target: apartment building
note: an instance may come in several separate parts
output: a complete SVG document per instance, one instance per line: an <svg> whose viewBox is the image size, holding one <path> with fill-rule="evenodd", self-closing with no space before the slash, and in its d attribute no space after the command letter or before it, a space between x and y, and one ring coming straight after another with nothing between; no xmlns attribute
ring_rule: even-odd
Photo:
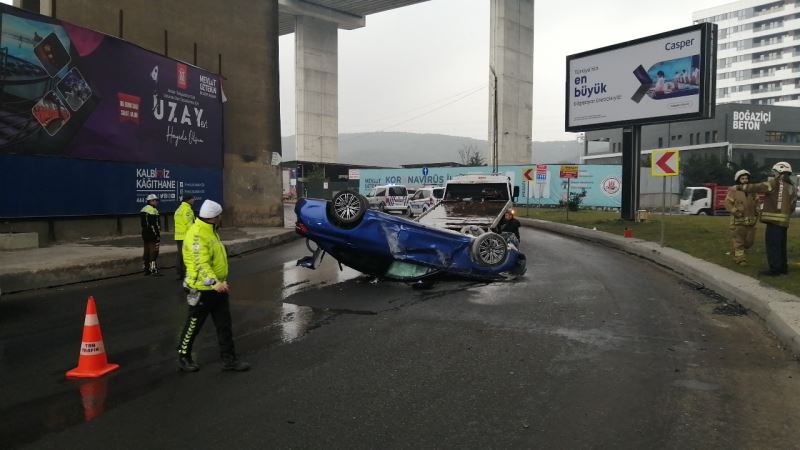
<svg viewBox="0 0 800 450"><path fill-rule="evenodd" d="M800 106L800 0L780 0L776 1L754 0L742 0L694 12L693 19L695 23L712 22L718 24L717 104L732 103L764 105Z"/></svg>

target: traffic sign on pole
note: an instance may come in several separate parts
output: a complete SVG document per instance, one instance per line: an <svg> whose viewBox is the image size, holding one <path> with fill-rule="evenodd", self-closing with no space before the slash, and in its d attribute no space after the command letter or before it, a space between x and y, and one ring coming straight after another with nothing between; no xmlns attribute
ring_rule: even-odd
<svg viewBox="0 0 800 450"><path fill-rule="evenodd" d="M670 176L675 176L679 175L679 150L654 150L651 155L651 172L652 176L659 176L663 177Z"/></svg>
<svg viewBox="0 0 800 450"><path fill-rule="evenodd" d="M530 181L533 180L532 172L535 170L532 168L528 168L523 172L523 176L526 181Z"/></svg>
<svg viewBox="0 0 800 450"><path fill-rule="evenodd" d="M577 165L560 165L560 178L574 179L578 178L579 169Z"/></svg>
<svg viewBox="0 0 800 450"><path fill-rule="evenodd" d="M545 183L547 178L547 165L542 164L538 164L536 167L536 182L539 184Z"/></svg>

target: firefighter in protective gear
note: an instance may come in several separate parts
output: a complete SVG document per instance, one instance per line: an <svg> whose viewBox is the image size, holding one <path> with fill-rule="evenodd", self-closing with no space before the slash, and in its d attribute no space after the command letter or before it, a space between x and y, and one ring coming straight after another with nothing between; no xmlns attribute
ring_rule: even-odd
<svg viewBox="0 0 800 450"><path fill-rule="evenodd" d="M773 176L765 182L755 184L737 185L736 189L747 193L756 192L762 192L766 193L761 211L760 220L766 224L765 243L769 269L760 275L775 276L788 273L787 242L787 234L790 218L795 209L797 200L797 188L794 184L791 176L792 168L788 162L778 162L773 167Z"/></svg>
<svg viewBox="0 0 800 450"><path fill-rule="evenodd" d="M757 195L754 193L747 193L736 188L736 186L749 184L750 178L750 172L743 169L736 172L734 178L736 183L734 187L729 188L725 201L725 207L731 213L730 224L730 229L733 248L733 258L735 263L742 266L746 265L746 258L745 251L753 245L755 234L756 225L758 221L757 210Z"/></svg>
<svg viewBox="0 0 800 450"><path fill-rule="evenodd" d="M161 276L156 263L158 257L160 244L160 231L159 212L156 208L159 202L158 197L154 194L149 194L146 199L146 205L141 209L140 213L141 233L144 245L143 257L144 275Z"/></svg>
<svg viewBox="0 0 800 450"><path fill-rule="evenodd" d="M189 307L189 313L178 344L178 365L180 370L187 372L196 372L199 368L192 358L192 344L210 313L215 325L224 370L245 371L249 369L250 365L238 359L235 353L229 305L228 264L226 251L216 230L221 222L222 206L212 200L205 200L200 209L199 218L187 231L183 243L183 254L186 271L185 283L188 289L187 300Z"/></svg>
<svg viewBox="0 0 800 450"><path fill-rule="evenodd" d="M177 252L176 270L177 272L176 280L183 280L185 276L186 270L183 260L183 241L187 230L195 222L195 215L192 209L195 200L193 195L189 193L185 193L182 197L182 202L178 209L174 212L174 225L175 229L174 238L176 242Z"/></svg>

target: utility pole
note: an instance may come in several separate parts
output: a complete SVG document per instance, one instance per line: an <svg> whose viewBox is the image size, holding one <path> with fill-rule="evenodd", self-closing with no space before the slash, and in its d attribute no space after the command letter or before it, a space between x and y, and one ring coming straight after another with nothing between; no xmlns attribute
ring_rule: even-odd
<svg viewBox="0 0 800 450"><path fill-rule="evenodd" d="M495 173L499 172L499 165L498 158L499 160L498 147L498 107L497 84L497 76L493 67L491 65L490 70L492 74L493 78L493 121L492 128L493 132L492 153L492 172Z"/></svg>

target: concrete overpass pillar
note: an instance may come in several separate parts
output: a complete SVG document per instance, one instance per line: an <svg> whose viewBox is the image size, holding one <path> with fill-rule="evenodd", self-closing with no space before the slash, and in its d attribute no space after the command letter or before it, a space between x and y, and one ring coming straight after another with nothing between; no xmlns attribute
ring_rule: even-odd
<svg viewBox="0 0 800 450"><path fill-rule="evenodd" d="M490 72L489 125L490 163L495 161L491 150L494 140L495 102L497 106L496 118L497 132L498 164L527 164L531 162L532 122L533 52L534 0L491 0L490 45L490 64L495 74ZM494 96L496 82L496 103Z"/></svg>
<svg viewBox="0 0 800 450"><path fill-rule="evenodd" d="M338 161L338 28L336 23L309 16L296 16L296 148L297 160L324 163L334 163Z"/></svg>

